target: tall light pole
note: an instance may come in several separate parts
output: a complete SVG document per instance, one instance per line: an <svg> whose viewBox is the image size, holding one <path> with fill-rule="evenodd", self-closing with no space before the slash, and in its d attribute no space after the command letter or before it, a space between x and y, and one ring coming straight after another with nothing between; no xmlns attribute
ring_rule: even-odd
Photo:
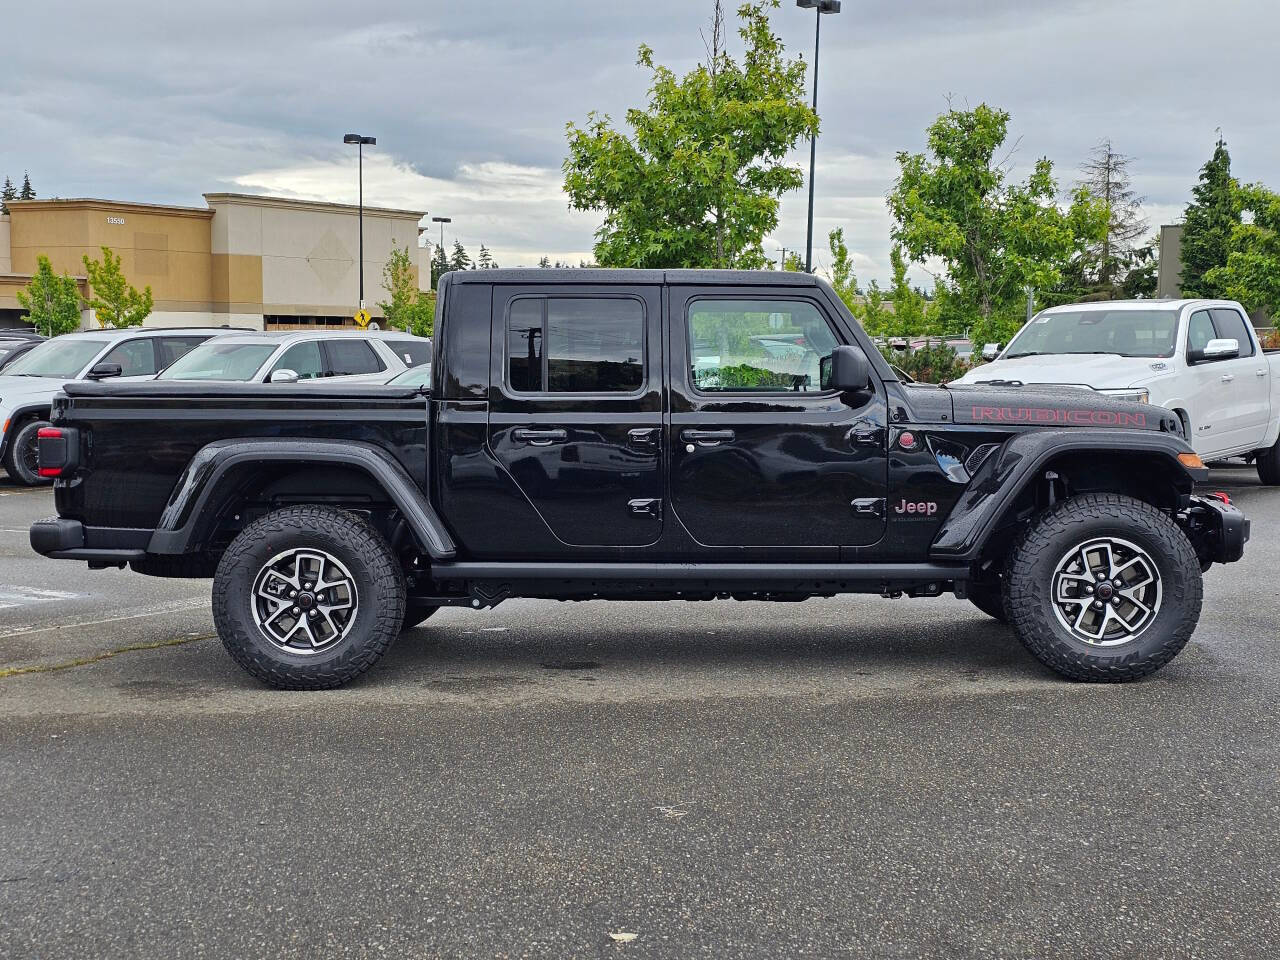
<svg viewBox="0 0 1280 960"><path fill-rule="evenodd" d="M440 244L439 248L442 268L445 264L444 253L444 225L452 222L451 218L447 217L441 217L437 216L432 218L432 222L440 224ZM445 272L441 269L441 273Z"/></svg>
<svg viewBox="0 0 1280 960"><path fill-rule="evenodd" d="M359 308L362 312L365 307L363 267L364 269L363 248L363 190L362 155L363 145L376 145L376 138L353 133L344 135L343 143L348 144L354 144L358 146L359 180L359 211L358 215L359 227L359 249L357 266L359 279Z"/></svg>
<svg viewBox="0 0 1280 960"><path fill-rule="evenodd" d="M840 12L842 0L796 0L798 7L806 9L815 8L815 50L813 64L813 112L817 113L819 47L821 16L825 14L835 14ZM816 133L811 139L811 151L809 185L806 260L806 273L812 273L813 228L814 224L814 181L816 162Z"/></svg>

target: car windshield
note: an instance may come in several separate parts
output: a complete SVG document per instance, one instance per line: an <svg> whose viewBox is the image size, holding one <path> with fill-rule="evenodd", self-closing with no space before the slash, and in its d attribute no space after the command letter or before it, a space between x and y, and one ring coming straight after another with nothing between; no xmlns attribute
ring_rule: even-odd
<svg viewBox="0 0 1280 960"><path fill-rule="evenodd" d="M431 380L431 365L429 362L410 369L390 380L389 384L405 386L416 386L429 385Z"/></svg>
<svg viewBox="0 0 1280 960"><path fill-rule="evenodd" d="M1174 353L1179 313L1175 310L1096 310L1059 311L1041 314L1028 323L1010 344L1004 355L1004 359L1053 354L1112 354L1131 357L1171 357Z"/></svg>
<svg viewBox="0 0 1280 960"><path fill-rule="evenodd" d="M12 363L4 371L5 376L24 376L68 379L76 377L95 355L107 344L108 340L75 336L55 338L40 344Z"/></svg>
<svg viewBox="0 0 1280 960"><path fill-rule="evenodd" d="M277 349L278 343L240 342L230 343L220 340L213 340L193 349L164 370L157 379L172 380L203 380L244 382L253 379L263 364Z"/></svg>

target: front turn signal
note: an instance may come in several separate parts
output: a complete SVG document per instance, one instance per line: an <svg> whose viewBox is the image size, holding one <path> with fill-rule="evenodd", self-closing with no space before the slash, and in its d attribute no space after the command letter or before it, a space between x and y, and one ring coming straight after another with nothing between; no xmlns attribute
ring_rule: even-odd
<svg viewBox="0 0 1280 960"><path fill-rule="evenodd" d="M1180 453L1177 458L1182 465L1190 469L1204 469L1204 464L1199 456L1194 453Z"/></svg>

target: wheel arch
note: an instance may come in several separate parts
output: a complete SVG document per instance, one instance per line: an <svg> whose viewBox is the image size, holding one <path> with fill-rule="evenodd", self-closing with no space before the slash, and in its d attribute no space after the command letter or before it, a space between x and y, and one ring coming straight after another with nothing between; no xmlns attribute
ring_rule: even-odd
<svg viewBox="0 0 1280 960"><path fill-rule="evenodd" d="M197 453L177 482L148 547L148 553L164 555L195 553L206 549L235 507L251 499L289 494L301 502L334 503L339 489L344 502L387 503L396 509L423 550L435 560L450 560L457 554L452 538L417 484L390 454L372 444L323 440L250 438L212 442Z"/></svg>

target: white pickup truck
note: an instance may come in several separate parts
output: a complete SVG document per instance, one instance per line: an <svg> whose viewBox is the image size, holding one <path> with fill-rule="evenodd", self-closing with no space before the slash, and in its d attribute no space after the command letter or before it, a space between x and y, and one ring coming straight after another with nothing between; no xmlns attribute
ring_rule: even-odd
<svg viewBox="0 0 1280 960"><path fill-rule="evenodd" d="M1163 406L1176 412L1194 449L1205 461L1244 456L1254 459L1263 483L1280 485L1280 352L1264 350L1243 308L1237 302L1212 300L1140 300L1086 303L1050 308L1034 316L993 360L966 373L957 383L1061 384L1090 388L1105 394Z"/></svg>

